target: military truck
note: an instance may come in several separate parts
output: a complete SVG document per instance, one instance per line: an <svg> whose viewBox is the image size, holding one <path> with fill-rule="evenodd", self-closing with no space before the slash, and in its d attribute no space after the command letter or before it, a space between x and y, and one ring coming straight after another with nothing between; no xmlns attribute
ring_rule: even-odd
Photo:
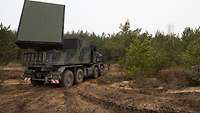
<svg viewBox="0 0 200 113"><path fill-rule="evenodd" d="M99 77L102 73L104 68L103 61L103 55L96 51L96 47L83 39L84 38L78 37L69 37L63 39L65 6L64 5L48 3L40 2L25 0L21 17L17 35L17 39L16 43L18 47L22 49L21 57L26 67L24 74L25 79L30 80L33 86L44 84L58 84L63 87L69 87L76 83L81 83L85 78L90 76L95 78Z"/></svg>

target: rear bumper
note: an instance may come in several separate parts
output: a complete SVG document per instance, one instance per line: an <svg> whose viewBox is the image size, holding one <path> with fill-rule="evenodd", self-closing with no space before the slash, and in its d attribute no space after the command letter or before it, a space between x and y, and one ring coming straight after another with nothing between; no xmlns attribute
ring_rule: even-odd
<svg viewBox="0 0 200 113"><path fill-rule="evenodd" d="M49 78L41 79L31 78L25 77L24 80L26 82L30 82L31 80L36 81L40 81L45 83L43 84L50 84L48 83L55 84L59 84L60 82L60 80L58 79L47 79Z"/></svg>
<svg viewBox="0 0 200 113"><path fill-rule="evenodd" d="M40 72L42 71L38 72L37 72L33 70L28 70L24 72L24 79L27 78L32 78L28 80L39 81L46 83L44 84L50 83L59 84L59 82L61 78L61 73L57 72L46 72L48 71Z"/></svg>

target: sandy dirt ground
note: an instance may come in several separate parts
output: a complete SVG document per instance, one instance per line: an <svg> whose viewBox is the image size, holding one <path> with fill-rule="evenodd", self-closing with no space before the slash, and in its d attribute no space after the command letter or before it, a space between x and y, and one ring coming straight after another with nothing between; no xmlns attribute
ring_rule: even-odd
<svg viewBox="0 0 200 113"><path fill-rule="evenodd" d="M12 75L11 77L1 77L3 81L1 81L0 88L0 113L200 113L200 87L194 87L186 85L181 85L173 81L173 79L168 81L168 82L160 80L159 77L138 77L132 78L125 76L126 74L122 71L120 66L116 65L111 65L110 70L105 72L105 74L97 79L86 79L83 83L75 85L70 88L59 88L59 87L50 85L33 87L30 83L27 83L20 79L20 73L21 75L20 69L16 71L14 70L6 71L7 74Z"/></svg>

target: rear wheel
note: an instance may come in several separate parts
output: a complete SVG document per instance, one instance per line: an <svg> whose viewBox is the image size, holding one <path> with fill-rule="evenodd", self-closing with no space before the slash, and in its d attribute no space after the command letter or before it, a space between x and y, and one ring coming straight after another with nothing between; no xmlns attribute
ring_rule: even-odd
<svg viewBox="0 0 200 113"><path fill-rule="evenodd" d="M99 76L99 71L98 67L95 67L94 72L93 78L94 76L94 78L98 78Z"/></svg>
<svg viewBox="0 0 200 113"><path fill-rule="evenodd" d="M61 83L59 84L63 87L71 87L73 85L74 81L74 75L72 71L68 70L66 70L63 74L61 78Z"/></svg>
<svg viewBox="0 0 200 113"><path fill-rule="evenodd" d="M83 82L84 77L84 73L82 69L78 69L76 73L75 80L76 83L80 83Z"/></svg>

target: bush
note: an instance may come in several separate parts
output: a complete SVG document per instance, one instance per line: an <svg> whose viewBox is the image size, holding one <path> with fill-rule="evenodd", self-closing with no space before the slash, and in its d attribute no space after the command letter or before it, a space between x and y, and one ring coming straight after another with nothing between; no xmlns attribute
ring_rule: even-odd
<svg viewBox="0 0 200 113"><path fill-rule="evenodd" d="M3 63L3 65L9 63L11 61L15 60L17 55L17 49L15 45L16 36L15 33L10 30L10 27L6 27L2 25L4 24L0 24L0 46L1 44L0 51L0 62L1 66Z"/></svg>
<svg viewBox="0 0 200 113"><path fill-rule="evenodd" d="M152 73L156 71L157 70L156 67L155 63L156 61L156 52L154 48L151 45L150 39L144 38L146 39L143 39L137 38L133 40L128 50L127 51L127 55L125 65L127 69L129 74L135 74L144 73L142 74L148 73Z"/></svg>

